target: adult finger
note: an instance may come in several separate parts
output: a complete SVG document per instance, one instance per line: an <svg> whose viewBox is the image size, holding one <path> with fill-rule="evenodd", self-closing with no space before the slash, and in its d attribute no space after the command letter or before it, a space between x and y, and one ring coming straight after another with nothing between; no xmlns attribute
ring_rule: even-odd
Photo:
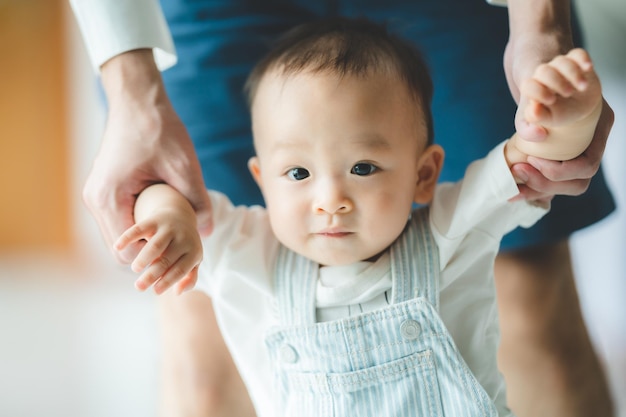
<svg viewBox="0 0 626 417"><path fill-rule="evenodd" d="M197 268L199 261L195 259L195 257L189 254L184 254L164 273L154 287L155 293L157 294L161 294L167 290L173 285L186 277L191 273L197 273Z"/></svg>
<svg viewBox="0 0 626 417"><path fill-rule="evenodd" d="M522 180L524 185L528 190L523 191L524 197L533 199L540 196L568 195L573 196L580 195L586 191L590 183L590 179L574 179L563 181L553 181L545 177L543 173L537 170L532 165L521 163L516 164L511 167L514 176ZM533 190L534 192L528 191Z"/></svg>
<svg viewBox="0 0 626 417"><path fill-rule="evenodd" d="M118 237L126 230L134 224L134 217L133 213L135 197L130 193L118 195L111 185L111 187L101 187L99 179L92 174L88 178L83 189L83 202L96 221L102 236L107 246L115 258L119 263L126 264L130 264L141 248L140 243L133 243L127 246L124 250L120 251L115 250L113 246Z"/></svg>

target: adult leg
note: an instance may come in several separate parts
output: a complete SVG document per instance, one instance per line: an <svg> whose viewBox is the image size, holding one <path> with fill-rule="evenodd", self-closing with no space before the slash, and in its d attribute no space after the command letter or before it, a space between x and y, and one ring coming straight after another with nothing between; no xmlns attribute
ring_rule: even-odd
<svg viewBox="0 0 626 417"><path fill-rule="evenodd" d="M575 286L568 245L566 239L556 243L508 252L499 255L496 262L495 275L501 327L501 342L499 354L499 365L507 383L508 404L518 417L564 416L597 417L612 416L613 411L605 376L593 348L584 323Z"/></svg>
<svg viewBox="0 0 626 417"><path fill-rule="evenodd" d="M194 291L177 296L170 291L159 298L159 316L161 327L162 355L163 361L161 380L160 417L220 417L224 416L253 417L255 412L247 392L218 329L210 298L200 291Z"/></svg>

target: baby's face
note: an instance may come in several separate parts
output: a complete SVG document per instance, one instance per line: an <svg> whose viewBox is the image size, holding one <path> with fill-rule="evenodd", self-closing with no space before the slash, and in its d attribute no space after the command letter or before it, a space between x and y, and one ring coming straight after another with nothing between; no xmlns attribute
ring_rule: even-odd
<svg viewBox="0 0 626 417"><path fill-rule="evenodd" d="M418 179L418 161L425 144L426 133L417 104L411 99L402 81L380 75L373 75L366 78L348 77L340 79L336 75L303 73L286 77L270 72L260 83L252 108L253 131L258 156L250 161L250 168L262 190L273 230L278 239L289 248L323 265L341 265L372 258L387 248L402 232L410 213Z"/></svg>

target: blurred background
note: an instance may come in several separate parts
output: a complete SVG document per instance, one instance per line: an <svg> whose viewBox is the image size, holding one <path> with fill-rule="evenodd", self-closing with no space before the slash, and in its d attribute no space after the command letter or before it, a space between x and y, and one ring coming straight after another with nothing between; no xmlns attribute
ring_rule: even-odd
<svg viewBox="0 0 626 417"><path fill-rule="evenodd" d="M158 391L159 348L154 295L137 293L132 286L133 277L126 269L115 264L104 245L95 224L81 203L81 188L97 151L104 122L104 114L95 76L89 64L67 0L0 0L0 191L2 198L0 206L0 416L14 417L155 416ZM616 120L606 152L604 169L619 205L618 211L599 224L578 233L571 241L582 307L597 350L605 364L622 417L626 417L626 184L626 51L623 46L626 35L626 2L622 0L579 1L579 9L586 32L587 44L602 80L605 96L616 112Z"/></svg>
<svg viewBox="0 0 626 417"><path fill-rule="evenodd" d="M153 417L157 415L158 375L158 339L154 295L133 290L133 276L113 261L100 236L96 225L82 204L81 189L99 145L104 119L102 100L79 33L67 0L0 0L0 241L0 417L101 417L120 416Z"/></svg>

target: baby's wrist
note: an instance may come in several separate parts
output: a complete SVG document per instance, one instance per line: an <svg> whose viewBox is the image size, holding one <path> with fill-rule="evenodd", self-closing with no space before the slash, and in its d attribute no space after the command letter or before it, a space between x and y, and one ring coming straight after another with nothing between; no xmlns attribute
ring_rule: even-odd
<svg viewBox="0 0 626 417"><path fill-rule="evenodd" d="M526 162L528 154L525 153L520 150L517 145L522 140L518 134L514 134L505 144L504 151L506 160L509 167L517 163L521 163Z"/></svg>

